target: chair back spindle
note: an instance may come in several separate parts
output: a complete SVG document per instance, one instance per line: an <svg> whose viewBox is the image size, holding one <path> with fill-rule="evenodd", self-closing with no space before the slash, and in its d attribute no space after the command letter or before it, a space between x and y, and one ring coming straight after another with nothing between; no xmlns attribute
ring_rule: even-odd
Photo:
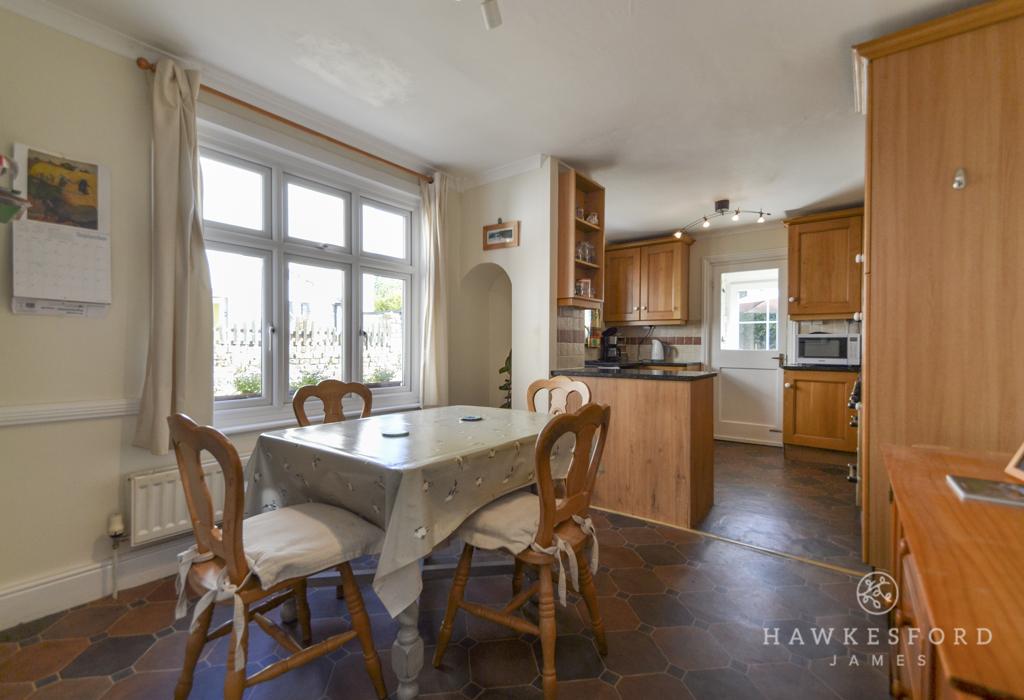
<svg viewBox="0 0 1024 700"><path fill-rule="evenodd" d="M307 426L312 424L305 411L305 403L310 397L315 397L321 400L324 410L324 423L340 422L344 420L342 405L344 397L349 394L356 394L362 398L363 406L360 417L365 418L371 414L372 406L372 393L366 385L355 382L343 382L338 380L328 379L314 385L301 386L295 393L292 403L296 418L300 426Z"/></svg>

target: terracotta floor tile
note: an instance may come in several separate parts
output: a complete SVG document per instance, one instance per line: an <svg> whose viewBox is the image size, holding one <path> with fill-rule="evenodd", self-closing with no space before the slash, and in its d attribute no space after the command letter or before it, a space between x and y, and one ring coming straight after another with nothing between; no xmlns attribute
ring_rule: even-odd
<svg viewBox="0 0 1024 700"><path fill-rule="evenodd" d="M559 700L620 700L620 696L613 686L599 680L588 679L575 681L559 682L558 691Z"/></svg>
<svg viewBox="0 0 1024 700"><path fill-rule="evenodd" d="M12 683L0 682L0 700L21 700L30 696L34 690L34 686L30 683Z"/></svg>
<svg viewBox="0 0 1024 700"><path fill-rule="evenodd" d="M688 625L687 627L668 627L655 630L651 635L661 651L671 664L687 671L708 669L728 666L731 658L709 631Z"/></svg>
<svg viewBox="0 0 1024 700"><path fill-rule="evenodd" d="M679 679L667 674L661 673L625 677L616 686L622 698L656 698L677 700L687 700L693 697ZM723 700L728 696L720 696Z"/></svg>
<svg viewBox="0 0 1024 700"><path fill-rule="evenodd" d="M762 694L746 675L730 668L687 672L683 682L696 700L708 699L729 698L729 700L763 700Z"/></svg>
<svg viewBox="0 0 1024 700"><path fill-rule="evenodd" d="M31 696L32 700L96 700L102 697L113 685L108 677L89 677L91 678L70 679L62 680L46 685Z"/></svg>
<svg viewBox="0 0 1024 700"><path fill-rule="evenodd" d="M169 698L173 696L173 691L178 679L179 673L172 671L160 671L136 673L118 682L103 696L104 700L137 700L141 698Z"/></svg>
<svg viewBox="0 0 1024 700"><path fill-rule="evenodd" d="M175 603L167 601L148 604L130 609L109 628L109 635L114 636L126 636L144 634L153 634L174 624L175 620Z"/></svg>
<svg viewBox="0 0 1024 700"><path fill-rule="evenodd" d="M619 532L626 541L635 544L655 544L664 542L665 538L658 529L651 527L627 527L619 530Z"/></svg>
<svg viewBox="0 0 1024 700"><path fill-rule="evenodd" d="M606 631L624 631L635 630L640 622L634 611L625 600L612 596L598 597L598 606L600 610L604 626ZM580 616L585 617L589 614L584 602L577 603L577 609Z"/></svg>
<svg viewBox="0 0 1024 700"><path fill-rule="evenodd" d="M119 605L107 605L105 606L89 606L77 609L69 612L44 632L42 636L45 639L54 639L80 637L89 638L108 630L113 623L126 613L127 608Z"/></svg>
<svg viewBox="0 0 1024 700"><path fill-rule="evenodd" d="M556 664L557 676L559 680L596 679L604 672L604 665L594 643L588 638L578 635L559 635L556 640ZM539 639L533 642L533 649L538 669L543 668L542 648Z"/></svg>
<svg viewBox="0 0 1024 700"><path fill-rule="evenodd" d="M517 639L480 643L469 650L469 658L472 680L483 687L508 686L530 683L539 673L531 648L526 642Z"/></svg>
<svg viewBox="0 0 1024 700"><path fill-rule="evenodd" d="M0 663L1 663L18 651L18 647L17 643L7 642L5 643L0 643Z"/></svg>
<svg viewBox="0 0 1024 700"><path fill-rule="evenodd" d="M641 568L622 568L612 570L611 576L618 589L623 592L633 594L648 594L663 593L666 587L662 580L652 571Z"/></svg>
<svg viewBox="0 0 1024 700"><path fill-rule="evenodd" d="M65 615L65 612L59 612L36 620L20 624L2 631L0 631L0 642L17 642L37 636Z"/></svg>
<svg viewBox="0 0 1024 700"><path fill-rule="evenodd" d="M0 679L6 682L34 681L49 677L61 671L79 655L89 648L88 639L70 639L68 640L53 640L41 641L19 650L0 664Z"/></svg>
<svg viewBox="0 0 1024 700"><path fill-rule="evenodd" d="M189 634L185 632L178 632L160 639L134 664L135 671L177 670L181 670Z"/></svg>
<svg viewBox="0 0 1024 700"><path fill-rule="evenodd" d="M664 671L668 664L651 637L638 631L628 631L624 632L608 632L608 641L609 653L604 659L605 664L608 669L621 675L629 675Z"/></svg>

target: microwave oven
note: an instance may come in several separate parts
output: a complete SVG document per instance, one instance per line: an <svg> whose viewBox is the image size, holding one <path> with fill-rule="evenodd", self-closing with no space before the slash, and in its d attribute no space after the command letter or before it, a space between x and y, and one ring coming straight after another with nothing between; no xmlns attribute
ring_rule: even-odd
<svg viewBox="0 0 1024 700"><path fill-rule="evenodd" d="M797 335L797 363L804 364L859 366L861 361L861 336L856 334L841 334L812 333Z"/></svg>

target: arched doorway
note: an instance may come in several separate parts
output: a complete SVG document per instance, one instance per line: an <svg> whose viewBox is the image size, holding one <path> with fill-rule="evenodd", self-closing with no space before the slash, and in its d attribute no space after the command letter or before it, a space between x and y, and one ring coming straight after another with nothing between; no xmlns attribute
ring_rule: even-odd
<svg viewBox="0 0 1024 700"><path fill-rule="evenodd" d="M499 389L506 377L498 371L504 364L512 345L512 283L504 269L494 263L481 263L467 272L460 282L457 295L452 305L453 316L450 334L450 401L454 404L501 406L505 399L505 392Z"/></svg>

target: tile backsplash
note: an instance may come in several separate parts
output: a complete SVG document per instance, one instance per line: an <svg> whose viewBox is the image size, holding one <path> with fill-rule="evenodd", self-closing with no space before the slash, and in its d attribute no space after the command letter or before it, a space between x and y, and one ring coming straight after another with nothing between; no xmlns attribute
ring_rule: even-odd
<svg viewBox="0 0 1024 700"><path fill-rule="evenodd" d="M636 361L650 358L652 345L649 338L656 338L665 344L665 360L677 362L699 362L704 361L700 326L655 326L654 328L642 327L620 327L620 344L629 360Z"/></svg>
<svg viewBox="0 0 1024 700"><path fill-rule="evenodd" d="M579 367L583 366L585 359L585 347L586 333L584 325L584 310L571 307L559 307L557 319L557 356L556 367L560 369Z"/></svg>

